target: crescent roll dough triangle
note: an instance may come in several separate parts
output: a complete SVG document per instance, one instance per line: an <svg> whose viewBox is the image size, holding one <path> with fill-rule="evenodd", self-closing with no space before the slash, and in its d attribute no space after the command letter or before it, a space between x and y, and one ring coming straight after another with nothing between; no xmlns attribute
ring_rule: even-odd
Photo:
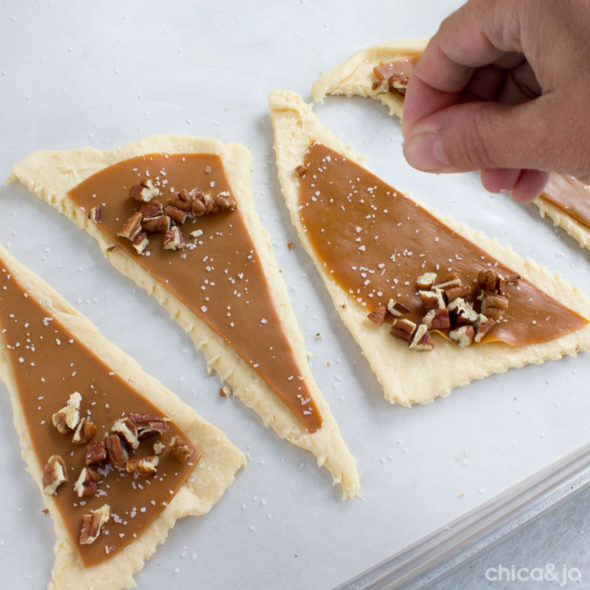
<svg viewBox="0 0 590 590"><path fill-rule="evenodd" d="M417 41L402 41L379 44L358 51L332 70L326 73L313 84L311 92L315 102L323 101L326 95L339 95L369 97L385 104L389 109L390 114L401 119L403 111L403 95L389 91L387 82L380 84L374 69L382 64L404 60L417 60L427 45L428 39ZM548 216L556 227L561 227L584 248L590 248L590 188L579 181L572 178L554 174L544 193L532 202L538 207L542 217ZM586 202L580 205L580 199Z"/></svg>
<svg viewBox="0 0 590 590"><path fill-rule="evenodd" d="M171 314L203 353L211 371L215 371L239 399L252 409L281 437L315 455L319 465L325 466L342 489L343 498L350 498L358 494L359 484L355 461L342 438L337 425L309 369L303 341L272 251L270 240L255 211L250 186L251 154L245 147L212 139L162 134L118 148L104 151L88 147L57 152L45 151L35 152L13 166L12 174L38 196L55 207L96 239L104 255L117 269L155 297ZM198 193L206 201L213 195L232 197L238 203L235 211L191 219L180 228L186 235L187 248L180 251L166 250L157 233L148 234L150 247L139 256L130 242L114 234L137 204L129 197L130 187L147 174L159 189L162 202L186 188L196 203ZM93 199L99 191L97 203L107 200L99 220L82 205L82 199ZM114 183L107 191L99 184L104 175L113 175ZM298 391L290 407L279 396ZM207 191L197 192L196 179ZM310 427L305 424L305 419L314 419ZM154 271L149 264L161 264ZM170 270L169 263L181 270Z"/></svg>
<svg viewBox="0 0 590 590"><path fill-rule="evenodd" d="M176 520L185 516L206 514L221 497L245 462L243 454L229 442L221 432L206 422L191 408L154 378L145 373L135 361L101 335L93 325L41 279L19 263L0 245L0 321L2 333L0 352L0 376L10 392L15 424L27 468L40 489L52 519L56 535L55 558L49 589L70 590L81 588L108 590L134 586L133 576L166 538ZM114 427L106 416L122 407L129 413L147 410L152 419L166 417L163 433L138 442L136 452L129 447L130 456L159 451L156 476L145 478L111 468L108 459L91 465L101 477L95 494L79 498L75 490L88 446L74 443L74 432L67 427L61 434L54 425L53 414L66 404L69 396L79 395L79 412L98 428L89 441L100 445L105 431ZM81 529L82 515L105 506L109 505L110 515L95 542L82 544ZM53 494L47 488L46 464L51 456L61 456L68 481L57 487ZM170 453L171 435L179 433L194 448L187 464L175 460ZM163 486L166 502L156 502L158 485ZM129 529L142 517L148 519L136 530L137 538ZM129 502L137 506L138 515L129 512Z"/></svg>
<svg viewBox="0 0 590 590"><path fill-rule="evenodd" d="M529 363L537 363L590 349L590 327L584 319L581 328L553 340L512 347L500 342L493 342L462 348L441 338L437 339L434 351L421 353L410 349L406 343L391 336L387 327L377 325L367 319L367 311L350 292L340 286L328 271L312 242L302 219L300 196L299 192L301 179L297 170L306 160L306 155L314 145L321 144L352 162L362 165L363 159L322 124L299 95L289 91L275 91L270 96L271 117L275 136L275 150L280 184L293 223L307 252L313 260L333 301L335 308L359 345L380 382L388 401L406 405L429 402L438 396L446 395L454 388L479 378ZM457 234L476 244L483 251L510 268L528 282L541 287L544 293L586 318L590 317L590 301L576 288L569 285L559 276L553 274L529 260L523 260L511 249L427 207L437 223L442 222ZM356 229L341 225L338 230L341 236L352 235ZM404 250L404 244L392 244L397 251ZM314 168L308 172L314 178L316 173Z"/></svg>

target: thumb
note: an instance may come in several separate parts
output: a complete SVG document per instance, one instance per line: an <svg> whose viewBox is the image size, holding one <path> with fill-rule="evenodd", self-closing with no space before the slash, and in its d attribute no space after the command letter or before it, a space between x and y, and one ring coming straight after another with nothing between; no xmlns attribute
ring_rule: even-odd
<svg viewBox="0 0 590 590"><path fill-rule="evenodd" d="M404 142L404 154L409 164L420 170L431 172L455 172L493 168L507 168L549 170L556 169L556 163L564 163L568 156L563 150L571 152L572 147L561 145L559 132L553 133L556 123L554 114L549 97L543 96L519 105L509 105L493 102L472 102L453 105L435 112L414 124L409 135Z"/></svg>

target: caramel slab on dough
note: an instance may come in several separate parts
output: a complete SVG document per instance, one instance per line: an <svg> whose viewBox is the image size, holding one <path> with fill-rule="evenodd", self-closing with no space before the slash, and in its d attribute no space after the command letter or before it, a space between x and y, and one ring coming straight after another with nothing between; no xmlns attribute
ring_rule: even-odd
<svg viewBox="0 0 590 590"><path fill-rule="evenodd" d="M49 588L57 590L88 588L110 590L134 586L133 576L166 538L177 519L189 515L202 515L209 511L233 481L235 474L245 463L244 455L218 430L203 420L197 413L154 378L145 373L134 360L103 337L93 325L41 279L15 260L4 248L0 246L0 266L2 274L2 345L0 349L0 375L9 390L14 414L14 423L28 470L42 493L43 455L50 452L51 441L70 441L73 434L56 434L52 423L51 404L58 402L45 396L40 400L35 396L33 405L22 403L29 398L32 372L46 370L48 377L43 386L47 391L52 388L50 375L53 370L51 347L68 347L80 349L81 359L89 358L89 372L96 376L95 369L99 366L99 380L115 379L117 390L137 392L137 402L142 408L150 407L171 420L170 425L180 430L201 454L196 463L164 508L139 531L137 537L103 558L95 552L97 547L104 549L108 536L99 537L92 546L75 543L79 505L69 521L63 505L76 495L70 490L77 474L72 472L72 464L85 454L84 447L71 445L73 453L64 457L69 481L58 488L56 496L42 494L52 519L57 539L54 548L56 556ZM117 488L106 484L117 479L116 472L111 472L99 486L107 494L85 499L89 508L95 508L106 502L117 506L116 496L109 497ZM9 342L22 327L31 333L31 343L22 347L22 357L17 359L19 349L8 349ZM41 339L43 346L35 349L33 331L47 335L54 332L71 335L71 339L54 343ZM89 388L82 392L82 414L91 409ZM86 376L82 369L77 376L67 376L78 380L81 390ZM63 394L64 404L70 392L65 388ZM15 305L15 314L5 307ZM35 365L28 367L32 358ZM57 376L53 383L62 381Z"/></svg>
<svg viewBox="0 0 590 590"><path fill-rule="evenodd" d="M430 402L437 397L449 394L454 388L479 378L511 368L558 358L566 354L575 355L582 350L590 350L590 328L588 324L580 329L547 342L515 347L496 342L462 348L439 338L433 351L421 353L409 349L406 343L393 338L387 329L368 320L367 309L358 303L357 299L339 286L325 269L305 231L300 214L300 179L295 169L302 165L311 142L317 141L362 166L364 160L322 124L299 95L289 91L276 91L270 95L271 117L275 135L275 148L280 185L293 223L306 250L316 265L337 311L361 348L383 388L385 396L390 402L405 405ZM590 318L590 301L579 289L572 287L561 278L529 260L523 260L510 249L487 237L483 234L440 214L435 209L421 205L434 217L508 267L566 307L586 318Z"/></svg>
<svg viewBox="0 0 590 590"><path fill-rule="evenodd" d="M401 119L403 112L403 95L389 90L387 84L378 84L379 80L376 69L383 68L384 64L398 63L403 69L403 61L412 62L419 58L428 43L428 39L417 41L407 41L383 43L360 50L317 80L312 87L311 93L315 102L322 102L326 95L339 95L369 97L379 101L387 106L391 115ZM561 227L584 248L590 249L590 188L573 178L553 174L544 194L532 201L539 209L541 216L550 218L556 227ZM573 203L572 200L584 199L586 204Z"/></svg>
<svg viewBox="0 0 590 590"><path fill-rule="evenodd" d="M211 371L215 371L237 397L260 415L266 425L272 427L278 435L315 455L319 465L325 466L331 474L334 482L341 485L343 498L353 498L358 492L359 484L355 461L342 438L337 425L309 369L302 337L288 299L286 287L280 275L269 238L255 211L250 188L251 155L247 149L237 144L224 144L214 139L175 135L164 135L151 137L116 149L102 151L92 148L82 148L58 152L42 151L33 153L13 166L12 174L41 198L54 206L97 240L104 254L115 267L152 295L165 307L192 339L198 349L202 350ZM167 154L208 154L219 157L233 196L237 202L237 209L230 216L239 215L246 227L263 270L279 322L299 373L320 415L320 426L309 430L297 415L278 397L277 392L262 375L264 367L246 361L243 355L229 344L229 339L218 333L199 311L191 310L182 295L169 286L146 269L143 258L134 253L127 241L106 234L102 223L89 220L87 210L82 210L67 193L74 195L79 191L73 189L85 181L90 182L97 173L112 168L118 170L125 162L140 157L160 157ZM173 256L189 256L200 251L198 244L193 251L167 253ZM166 176L168 190L175 180ZM194 188L175 186L176 191ZM108 205L104 207L103 216L108 214ZM206 240L210 236L204 235L197 240ZM137 182L137 174L130 181ZM120 182L115 189L120 192Z"/></svg>

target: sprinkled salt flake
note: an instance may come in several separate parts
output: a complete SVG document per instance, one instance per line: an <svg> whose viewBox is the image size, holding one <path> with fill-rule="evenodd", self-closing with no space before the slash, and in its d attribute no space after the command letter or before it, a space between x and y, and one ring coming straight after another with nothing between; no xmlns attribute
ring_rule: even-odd
<svg viewBox="0 0 590 590"><path fill-rule="evenodd" d="M52 322L54 318L50 317L44 317L42 321L43 321L43 325L47 327L48 326L50 325L50 322Z"/></svg>
<svg viewBox="0 0 590 590"><path fill-rule="evenodd" d="M263 325L268 323L268 321L265 317L261 318L260 323L263 324Z"/></svg>
<svg viewBox="0 0 590 590"><path fill-rule="evenodd" d="M203 313L206 313L208 310L207 306L203 305L202 304L201 308L200 308Z"/></svg>
<svg viewBox="0 0 590 590"><path fill-rule="evenodd" d="M199 229L192 231L190 234L192 237L197 238L203 235L203 231L202 229Z"/></svg>
<svg viewBox="0 0 590 590"><path fill-rule="evenodd" d="M19 357L18 362L20 363L24 363L25 359L23 357Z"/></svg>

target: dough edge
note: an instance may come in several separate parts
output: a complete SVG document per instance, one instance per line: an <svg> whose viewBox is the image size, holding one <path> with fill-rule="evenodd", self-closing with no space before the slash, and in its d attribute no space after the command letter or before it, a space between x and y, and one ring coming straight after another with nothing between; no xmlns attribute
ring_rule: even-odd
<svg viewBox="0 0 590 590"><path fill-rule="evenodd" d="M306 251L316 266L341 318L359 345L383 388L386 400L407 406L428 403L440 396L446 396L455 388L486 376L531 363L539 363L566 355L575 355L582 350L590 350L590 325L550 342L514 348L498 343L462 348L436 337L436 348L430 353L417 353L390 336L389 332L369 321L365 312L352 297L335 284L324 270L304 231L297 212L299 183L294 168L303 162L304 153L313 138L362 165L364 160L319 121L299 95L290 91L274 91L270 96L271 117L275 134L275 147L279 181L291 218ZM510 248L450 218L442 215L432 208L419 203L437 218L541 288L547 293L587 318L590 318L590 301L578 288L570 286L560 275L555 275L529 259L523 260Z"/></svg>
<svg viewBox="0 0 590 590"><path fill-rule="evenodd" d="M286 286L279 272L269 236L256 214L250 184L250 172L252 157L248 149L238 144L227 144L215 139L172 134L154 136L120 147L103 151L90 147L85 147L62 151L40 151L30 154L13 166L12 176L22 182L37 196L54 206L97 240L104 255L115 267L156 299L182 327L205 356L210 372L217 372L221 380L229 385L234 395L261 417L265 425L270 427L281 437L315 455L318 465L325 466L332 476L334 485L340 483L343 500L357 496L360 486L355 460L345 443L327 404L309 369L304 342L289 300ZM128 256L118 248L108 253L107 248L112 245L86 216L66 198L66 193L81 182L100 170L120 161L149 153L210 153L219 155L261 260L273 299L278 306L284 329L292 344L295 356L324 420L322 427L312 435L307 431L250 366L218 335Z"/></svg>
<svg viewBox="0 0 590 590"><path fill-rule="evenodd" d="M13 412L14 423L27 469L32 476L51 515L56 537L54 548L55 558L49 590L74 590L82 587L95 590L110 590L135 586L133 575L143 567L145 562L165 539L177 519L190 515L198 516L208 512L233 482L236 472L245 465L245 457L219 430L204 420L189 406L157 380L144 372L137 362L101 335L95 326L39 277L25 267L0 245L0 256L6 263L14 279L58 321L97 356L182 428L191 441L202 453L201 459L191 475L175 495L170 503L136 540L103 563L86 568L82 566L75 547L52 498L43 494L42 471L33 448L20 402L14 374L4 347L0 348L0 374L9 391Z"/></svg>

